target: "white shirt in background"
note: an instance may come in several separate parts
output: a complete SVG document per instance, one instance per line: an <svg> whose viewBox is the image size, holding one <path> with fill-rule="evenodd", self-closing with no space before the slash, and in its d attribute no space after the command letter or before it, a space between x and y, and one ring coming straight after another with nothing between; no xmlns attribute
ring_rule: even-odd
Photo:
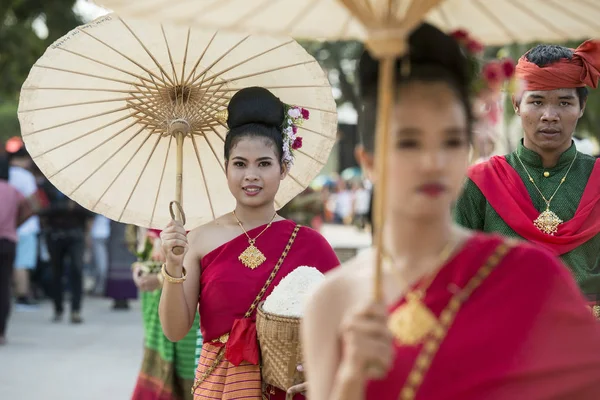
<svg viewBox="0 0 600 400"><path fill-rule="evenodd" d="M94 239L108 239L110 235L110 220L102 215L96 215L94 219L93 224L91 230L91 237Z"/></svg>

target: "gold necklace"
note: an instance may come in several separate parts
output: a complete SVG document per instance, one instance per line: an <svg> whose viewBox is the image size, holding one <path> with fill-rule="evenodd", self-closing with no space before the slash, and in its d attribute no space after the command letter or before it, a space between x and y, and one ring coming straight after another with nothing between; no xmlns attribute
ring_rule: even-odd
<svg viewBox="0 0 600 400"><path fill-rule="evenodd" d="M557 214L550 210L550 204L556 194L561 186L566 180L567 176L577 157L577 153L576 151L574 158L564 176L561 180L557 188L549 199L546 198L536 184L534 180L517 153L515 153L520 163L528 176L529 180L534 186L546 204L546 209L542 212L539 215L533 222L535 227L542 232L552 236L558 232L558 226L563 222L557 215Z"/></svg>
<svg viewBox="0 0 600 400"><path fill-rule="evenodd" d="M266 257L255 245L256 240L271 226L277 214L277 213L274 214L271 220L267 225L255 238L251 238L243 226L242 222L238 218L234 209L233 214L239 225L248 239L249 246L240 254L238 258L244 266L253 270L257 268L261 265L266 261Z"/></svg>
<svg viewBox="0 0 600 400"><path fill-rule="evenodd" d="M436 272L431 274L424 285L419 285L419 287L410 291L405 295L406 299L405 303L394 310L388 320L388 327L394 335L397 341L400 345L413 346L420 344L427 337L437 329L440 325L438 320L434 313L424 304L423 299L428 288L431 284L441 268L438 268ZM441 267L446 262L455 249L456 244L449 240L439 256Z"/></svg>

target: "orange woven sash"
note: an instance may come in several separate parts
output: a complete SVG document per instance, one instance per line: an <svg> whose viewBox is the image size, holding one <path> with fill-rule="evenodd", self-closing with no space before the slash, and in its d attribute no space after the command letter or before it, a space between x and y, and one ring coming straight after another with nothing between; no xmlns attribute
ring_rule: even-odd
<svg viewBox="0 0 600 400"><path fill-rule="evenodd" d="M210 368L217 361L217 365L213 371L196 389L194 393L194 399L221 399L225 400L242 398L255 399L262 399L262 383L260 366L244 362L238 366L235 366L225 359L218 360L218 355L222 349L210 343L204 343L202 349L198 367L196 374L196 379L200 380L204 372Z"/></svg>

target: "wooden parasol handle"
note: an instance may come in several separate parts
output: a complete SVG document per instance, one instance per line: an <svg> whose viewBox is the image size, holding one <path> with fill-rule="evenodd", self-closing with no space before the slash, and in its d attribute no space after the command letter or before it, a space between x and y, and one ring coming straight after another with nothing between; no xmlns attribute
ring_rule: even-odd
<svg viewBox="0 0 600 400"><path fill-rule="evenodd" d="M389 145L389 121L395 93L395 64L396 58L405 54L408 46L406 41L409 34L424 18L428 11L439 4L444 0L412 0L403 16L399 18L398 11L398 0L388 0L386 5L374 8L369 1L347 0L340 0L352 16L362 23L368 29L368 38L365 43L372 55L380 61L379 70L376 137L376 172L378 181L375 186L374 201L374 218L375 228L374 239L376 250L376 261L374 277L374 301L383 301L382 278L383 225L384 221L386 182L388 174L387 160Z"/></svg>
<svg viewBox="0 0 600 400"><path fill-rule="evenodd" d="M169 205L169 209L171 217L174 220L181 221L185 226L186 222L186 219L185 214L181 205L178 201L171 201ZM176 206L176 210L174 213L173 209L173 206Z"/></svg>
<svg viewBox="0 0 600 400"><path fill-rule="evenodd" d="M395 89L394 82L396 56L387 56L380 59L379 72L378 104L377 112L375 154L376 158L377 184L375 185L374 202L374 214L375 232L374 239L376 250L376 259L374 275L374 285L373 292L375 301L379 302L383 301L382 278L383 235L384 213L386 209L386 196L388 169L388 156L387 151L389 148L389 125Z"/></svg>
<svg viewBox="0 0 600 400"><path fill-rule="evenodd" d="M180 221L185 225L186 223L186 219L185 214L181 205L178 201L171 201L169 205L169 210L172 219ZM175 246L172 250L175 255L180 255L184 253L184 248L180 246ZM176 212L173 211L173 205L177 206L176 207Z"/></svg>
<svg viewBox="0 0 600 400"><path fill-rule="evenodd" d="M177 145L176 160L176 200L169 203L169 211L173 220L181 221L185 226L186 222L185 214L182 205L183 200L182 196L183 176L183 146L185 135L190 129L189 125L186 121L180 120L176 120L171 123L170 127L171 133L175 135ZM173 254L178 255L182 255L184 252L184 247L180 246L175 246L172 250ZM175 212L173 212L173 205L177 206Z"/></svg>

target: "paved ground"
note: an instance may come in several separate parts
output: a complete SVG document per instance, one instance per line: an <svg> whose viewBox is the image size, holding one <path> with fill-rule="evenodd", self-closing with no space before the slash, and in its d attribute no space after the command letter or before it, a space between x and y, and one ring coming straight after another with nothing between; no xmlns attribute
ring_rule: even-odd
<svg viewBox="0 0 600 400"><path fill-rule="evenodd" d="M37 311L13 311L9 325L8 344L0 348L0 400L129 400L142 359L142 340L143 333L138 302L132 302L132 309L128 311L112 311L110 300L87 298L84 304L84 324L75 326L66 321L59 324L50 323L51 311L50 303L46 303Z"/></svg>

